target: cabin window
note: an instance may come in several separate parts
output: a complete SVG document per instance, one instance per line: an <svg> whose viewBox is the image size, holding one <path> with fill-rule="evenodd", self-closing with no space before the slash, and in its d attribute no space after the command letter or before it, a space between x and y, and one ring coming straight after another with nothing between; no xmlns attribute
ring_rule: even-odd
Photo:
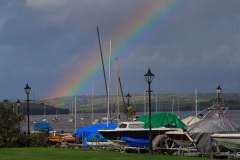
<svg viewBox="0 0 240 160"><path fill-rule="evenodd" d="M129 128L143 128L144 126L144 124L131 124L130 123Z"/></svg>
<svg viewBox="0 0 240 160"><path fill-rule="evenodd" d="M126 128L127 126L128 125L123 123L119 125L118 128Z"/></svg>

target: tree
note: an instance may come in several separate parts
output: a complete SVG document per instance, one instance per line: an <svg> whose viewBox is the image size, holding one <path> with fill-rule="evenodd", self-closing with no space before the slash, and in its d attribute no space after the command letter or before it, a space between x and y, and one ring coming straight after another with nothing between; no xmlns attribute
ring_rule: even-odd
<svg viewBox="0 0 240 160"><path fill-rule="evenodd" d="M7 147L17 147L21 146L24 142L24 138L22 134L21 136L20 123L23 119L24 121L24 116L20 115L18 115L14 112L12 107L5 105L0 105L0 148Z"/></svg>
<svg viewBox="0 0 240 160"><path fill-rule="evenodd" d="M130 106L129 108L128 106L128 108L124 110L124 114L126 115L128 120L132 119L132 115L133 117L136 113L135 109Z"/></svg>

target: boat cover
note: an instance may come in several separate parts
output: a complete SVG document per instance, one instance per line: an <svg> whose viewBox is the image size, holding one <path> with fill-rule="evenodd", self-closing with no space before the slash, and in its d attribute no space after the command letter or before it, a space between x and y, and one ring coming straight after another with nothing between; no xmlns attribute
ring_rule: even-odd
<svg viewBox="0 0 240 160"><path fill-rule="evenodd" d="M42 131L42 132L46 131L47 127L49 130L49 131L53 131L53 129L51 125L47 122L34 122L34 131Z"/></svg>
<svg viewBox="0 0 240 160"><path fill-rule="evenodd" d="M190 125L200 121L200 119L199 118L195 116L196 117L192 116L190 116L186 118L181 121L186 125Z"/></svg>
<svg viewBox="0 0 240 160"><path fill-rule="evenodd" d="M185 127L185 124L174 114L169 113L165 112L162 113L152 114L151 119L152 117L152 128L165 127L183 128ZM145 123L144 128L149 128L149 115L144 115L137 119L137 121L141 121Z"/></svg>
<svg viewBox="0 0 240 160"><path fill-rule="evenodd" d="M78 128L76 131L76 134L78 138L82 139L83 138L87 138L85 139L89 142L96 142L96 140L99 142L107 142L107 141L98 131L98 130L103 129L115 129L117 125L112 123L106 124L108 123L99 123L101 124L97 124L88 126L82 128Z"/></svg>
<svg viewBox="0 0 240 160"><path fill-rule="evenodd" d="M134 147L148 147L149 145L149 140L147 139L138 139L127 137L121 137L122 140L126 142L129 146Z"/></svg>
<svg viewBox="0 0 240 160"><path fill-rule="evenodd" d="M197 147L199 150L200 151L204 150L208 150L212 149L212 143L213 141L210 135L213 133L217 133L236 130L239 126L238 124L229 120L225 118L219 117L221 118L216 118L206 119L185 127L185 128L188 133L192 138L197 146Z"/></svg>

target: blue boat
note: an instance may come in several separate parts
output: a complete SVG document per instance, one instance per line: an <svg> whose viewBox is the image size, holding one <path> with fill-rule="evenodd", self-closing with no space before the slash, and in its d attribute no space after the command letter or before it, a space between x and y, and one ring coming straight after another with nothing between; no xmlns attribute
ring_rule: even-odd
<svg viewBox="0 0 240 160"><path fill-rule="evenodd" d="M149 140L147 139L138 139L127 137L121 137L121 139L127 143L127 145L131 146L132 147L148 147L149 145Z"/></svg>
<svg viewBox="0 0 240 160"><path fill-rule="evenodd" d="M48 131L52 131L53 132L54 131L51 125L47 122L34 122L34 131L36 132L37 131L44 132L48 130Z"/></svg>
<svg viewBox="0 0 240 160"><path fill-rule="evenodd" d="M100 144L104 144L105 142L109 142L97 131L100 129L110 129L112 130L116 128L116 124L110 123L109 124L103 123L99 123L101 124L97 124L88 126L81 128L79 128L76 130L76 134L79 139L82 139L83 144L87 146L87 145ZM92 143L95 142L97 143Z"/></svg>

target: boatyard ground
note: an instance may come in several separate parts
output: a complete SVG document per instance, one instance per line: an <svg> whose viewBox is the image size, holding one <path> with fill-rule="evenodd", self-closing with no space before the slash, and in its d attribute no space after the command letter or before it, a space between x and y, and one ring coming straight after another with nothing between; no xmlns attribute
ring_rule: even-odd
<svg viewBox="0 0 240 160"><path fill-rule="evenodd" d="M94 150L82 149L73 149L51 148L3 148L1 149L0 150L0 159L3 160L10 160L8 159L15 160L13 159L20 160L51 160L55 159L60 160L68 160L85 159L90 160L88 159L95 160L113 160L111 159L118 160L157 160L161 159L168 160L176 160L174 159L183 160L206 160L211 158L199 157L191 157L175 156L161 155L157 153L152 154L154 155L150 155L147 153L142 154L130 153L124 153L113 151Z"/></svg>

